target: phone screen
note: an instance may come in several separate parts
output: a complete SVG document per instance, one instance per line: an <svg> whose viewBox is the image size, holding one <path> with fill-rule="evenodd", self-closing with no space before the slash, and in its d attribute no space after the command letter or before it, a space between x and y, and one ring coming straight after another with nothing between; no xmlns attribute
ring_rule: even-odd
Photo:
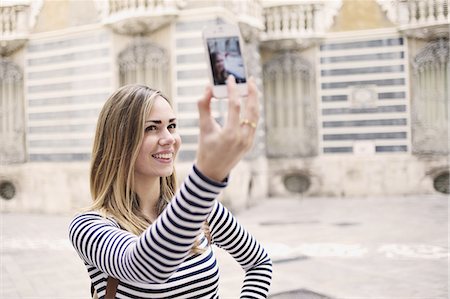
<svg viewBox="0 0 450 299"><path fill-rule="evenodd" d="M237 36L221 37L208 38L206 39L210 60L213 77L214 85L225 85L227 77L231 74L235 77L237 84L242 83L246 83L245 69L238 35Z"/></svg>

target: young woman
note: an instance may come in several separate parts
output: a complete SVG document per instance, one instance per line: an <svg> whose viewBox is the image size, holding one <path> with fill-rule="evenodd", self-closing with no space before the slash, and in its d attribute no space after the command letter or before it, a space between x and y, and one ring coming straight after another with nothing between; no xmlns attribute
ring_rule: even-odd
<svg viewBox="0 0 450 299"><path fill-rule="evenodd" d="M272 263L263 247L248 233L216 198L227 183L227 178L230 172L252 145L259 116L257 91L253 80L249 80L249 95L240 120L241 108L237 94L235 80L226 80L229 94L227 120L223 127L218 125L211 114L210 105L212 94L210 86L206 90L204 96L198 103L200 135L196 160L188 176L177 191L174 163L181 141L176 129L176 117L168 100L157 91L141 85L130 85L122 87L112 94L105 104L99 116L93 149L90 181L93 204L87 211L76 216L72 221L69 228L70 240L86 266L94 288L99 298L218 298L219 271L211 244L215 244L229 252L246 272L241 291L241 298L266 298L271 281Z"/></svg>

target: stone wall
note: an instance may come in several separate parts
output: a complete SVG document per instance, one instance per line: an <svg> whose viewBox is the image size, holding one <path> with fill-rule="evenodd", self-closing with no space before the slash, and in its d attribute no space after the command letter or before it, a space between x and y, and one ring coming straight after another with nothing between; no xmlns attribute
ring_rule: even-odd
<svg viewBox="0 0 450 299"><path fill-rule="evenodd" d="M10 199L0 198L0 212L34 212L59 214L74 213L88 206L91 202L89 187L89 162L74 162L72 163L31 163L1 166L0 175L0 184L11 183L14 187L14 196ZM255 166L248 162L240 162L230 175L228 186L219 198L229 209L236 211L244 209L253 202L264 198L266 193L266 178L263 171L264 167L264 160ZM177 163L177 178L182 182L192 167L192 163Z"/></svg>
<svg viewBox="0 0 450 299"><path fill-rule="evenodd" d="M271 197L328 197L351 197L396 196L419 194L433 194L437 192L433 186L433 179L444 171L448 170L448 158L444 156L432 156L422 157L399 155L365 157L359 156L336 157L332 156L304 159L280 159L244 161L238 164L230 174L228 186L218 198L230 209L236 213L267 198L267 191ZM82 162L72 163L29 163L2 167L0 174L0 183L11 182L15 188L15 195L11 200L0 199L0 212L21 212L74 213L90 204L89 181L89 164ZM309 179L309 185L302 194L288 190L285 183L287 176L300 175ZM177 172L179 181L183 180L192 166L192 163L177 163ZM293 184L303 182L298 180Z"/></svg>
<svg viewBox="0 0 450 299"><path fill-rule="evenodd" d="M2 166L0 173L0 181L3 183L8 182L12 183L15 189L15 196L9 200L1 199L0 212L33 212L56 213L68 213L76 211L90 204L89 185L89 163L85 162L75 162L73 163L31 163Z"/></svg>
<svg viewBox="0 0 450 299"><path fill-rule="evenodd" d="M306 197L322 196L343 197L397 196L419 194L432 194L437 192L433 187L433 181L435 177L448 167L448 158L444 156L432 156L424 157L408 156L400 154L391 154L380 156L323 156L319 158L303 159L269 159L269 184L270 196L278 197L289 196L300 196L300 193L290 192L286 186L285 181L288 175L296 174L309 178L310 187L301 194Z"/></svg>

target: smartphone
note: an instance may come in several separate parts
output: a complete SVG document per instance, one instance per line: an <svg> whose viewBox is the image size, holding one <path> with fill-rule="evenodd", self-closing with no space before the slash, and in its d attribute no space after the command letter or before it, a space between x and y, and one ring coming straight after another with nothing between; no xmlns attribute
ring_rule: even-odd
<svg viewBox="0 0 450 299"><path fill-rule="evenodd" d="M203 37L205 49L205 53L207 57L209 77L213 87L213 95L217 98L227 98L227 93L226 80L230 74L234 76L236 81L239 95L246 96L248 92L247 81L247 74L243 56L242 46L243 44L239 28L237 25L225 24L219 24L221 25L209 26L203 29Z"/></svg>

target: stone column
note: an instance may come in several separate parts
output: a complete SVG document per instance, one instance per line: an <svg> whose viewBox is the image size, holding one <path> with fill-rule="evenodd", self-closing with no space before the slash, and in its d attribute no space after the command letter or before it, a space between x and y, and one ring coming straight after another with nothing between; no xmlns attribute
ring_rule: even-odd
<svg viewBox="0 0 450 299"><path fill-rule="evenodd" d="M260 53L259 48L259 30L246 26L245 27L241 26L241 32L245 43L244 48L244 57L247 69L248 76L252 76L255 80L260 94L260 120L258 125L258 129L254 147L251 152L247 155L247 159L252 159L265 154L265 144L263 136L264 132L264 106L263 108L264 99L262 81L262 70Z"/></svg>
<svg viewBox="0 0 450 299"><path fill-rule="evenodd" d="M258 29L245 25L241 24L241 31L245 44L244 56L248 75L254 77L259 91L260 111L260 117L253 148L250 153L246 155L246 160L250 165L249 199L251 204L252 199L257 200L267 196L267 164L264 132L265 128L264 109L264 101L262 73L261 57L259 48L260 44L259 37L260 33Z"/></svg>
<svg viewBox="0 0 450 299"><path fill-rule="evenodd" d="M0 132L0 138L2 145L0 148L0 164L20 163L25 162L25 134L24 111L23 82L23 77L22 70L13 62L4 58L0 58Z"/></svg>
<svg viewBox="0 0 450 299"><path fill-rule="evenodd" d="M415 58L413 62L414 75L413 80L413 91L412 118L412 149L415 154L449 154L449 139L442 136L448 136L448 125L449 119L448 110L450 101L448 91L449 62L450 56L448 39L438 39L427 44L424 48Z"/></svg>

